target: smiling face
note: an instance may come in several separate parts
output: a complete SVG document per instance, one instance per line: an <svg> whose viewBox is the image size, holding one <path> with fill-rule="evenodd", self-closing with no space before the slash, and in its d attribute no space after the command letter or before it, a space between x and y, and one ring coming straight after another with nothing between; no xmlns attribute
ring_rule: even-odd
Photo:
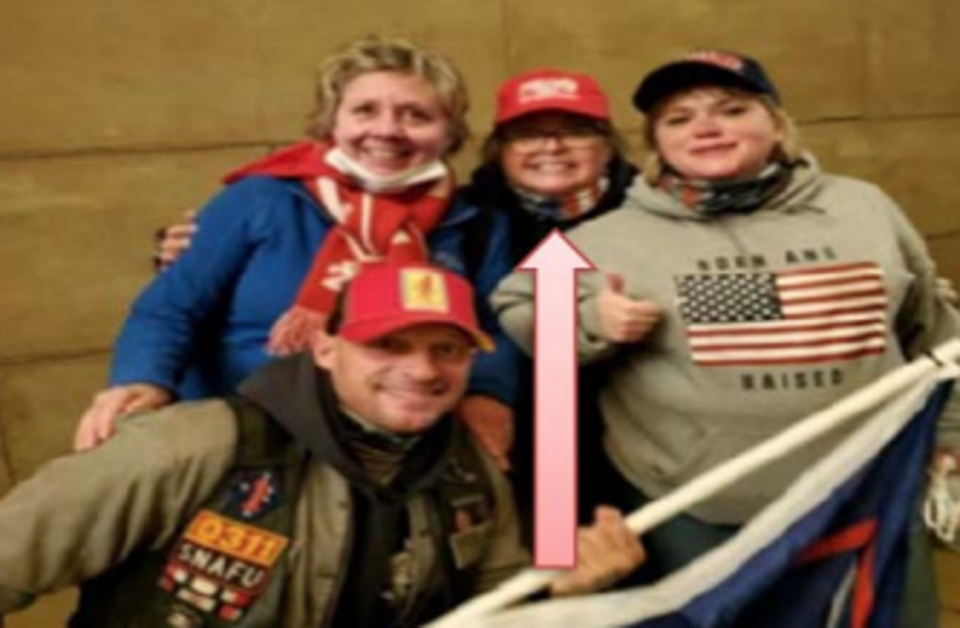
<svg viewBox="0 0 960 628"><path fill-rule="evenodd" d="M398 330L368 343L357 344L338 337L327 343L321 343L313 350L316 364L330 372L338 398L346 408L377 427L398 434L414 434L428 430L459 401L465 390L475 346L465 333L448 324L425 324Z"/></svg>
<svg viewBox="0 0 960 628"><path fill-rule="evenodd" d="M451 146L451 125L440 98L435 89L420 75L385 71L363 73L348 83L337 108L331 135L334 142L346 155L374 174L381 176L395 175L443 157Z"/></svg>
<svg viewBox="0 0 960 628"><path fill-rule="evenodd" d="M714 87L698 87L672 96L652 113L654 143L662 159L683 178L712 181L749 179L759 174L770 161L775 149L784 140L784 131L759 97L740 92Z"/></svg>
<svg viewBox="0 0 960 628"><path fill-rule="evenodd" d="M528 192L550 198L559 198L595 185L604 173L612 154L609 139L600 131L596 122L589 117L559 112L546 112L527 115L507 123L497 132L504 137L500 163L508 181L514 186Z"/></svg>

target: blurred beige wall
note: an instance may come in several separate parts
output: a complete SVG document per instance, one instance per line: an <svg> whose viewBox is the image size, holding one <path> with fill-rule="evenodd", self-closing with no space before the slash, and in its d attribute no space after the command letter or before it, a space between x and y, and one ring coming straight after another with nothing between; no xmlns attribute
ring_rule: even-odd
<svg viewBox="0 0 960 628"><path fill-rule="evenodd" d="M105 377L111 342L132 298L150 277L151 231L214 192L220 173L277 145L297 138L310 105L311 76L318 60L339 43L368 32L400 35L447 51L467 73L474 98L473 127L479 136L488 128L495 85L513 72L548 64L590 72L599 78L613 97L616 118L636 145L638 127L627 101L640 75L655 64L692 47L726 47L754 54L766 62L809 144L829 169L874 180L900 201L926 237L943 273L960 283L960 131L960 2L956 0L503 0L357 0L342 2L231 0L49 0L29 3L0 1L0 495L45 460L66 450L78 415ZM72 602L69 593L11 620L14 627L49 626ZM475 143L457 162L462 171L472 163Z"/></svg>
<svg viewBox="0 0 960 628"><path fill-rule="evenodd" d="M900 201L926 236L944 273L960 282L960 186L954 184L960 163L960 3L956 0L737 0L487 0L355 0L351 2L196 0L52 0L33 2L0 2L0 414L0 493L32 472L40 462L66 449L78 414L105 377L111 343L130 301L152 274L148 263L153 229L212 194L223 171L299 135L309 106L312 74L318 60L342 41L367 33L398 34L447 51L467 73L474 98L472 121L478 136L488 128L495 86L512 72L550 64L593 73L613 97L616 118L637 144L637 119L627 104L637 79L654 64L695 46L720 46L752 53L766 62L807 140L828 168L877 181ZM457 164L463 170L472 163L475 142Z"/></svg>

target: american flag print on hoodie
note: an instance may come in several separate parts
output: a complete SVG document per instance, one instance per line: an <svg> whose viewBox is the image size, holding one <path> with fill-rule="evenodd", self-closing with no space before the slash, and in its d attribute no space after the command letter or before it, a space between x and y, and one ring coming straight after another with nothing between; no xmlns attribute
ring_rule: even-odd
<svg viewBox="0 0 960 628"><path fill-rule="evenodd" d="M887 341L887 298L880 266L871 262L800 267L777 272L752 272L679 275L675 278L681 315L683 319L693 361L702 366L765 366L806 364L851 360L865 355L884 353Z"/></svg>

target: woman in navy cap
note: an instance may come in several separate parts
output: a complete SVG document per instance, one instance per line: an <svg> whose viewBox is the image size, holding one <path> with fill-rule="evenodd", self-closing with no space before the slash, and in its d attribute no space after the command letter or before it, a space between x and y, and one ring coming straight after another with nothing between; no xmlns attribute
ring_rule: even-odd
<svg viewBox="0 0 960 628"><path fill-rule="evenodd" d="M600 395L607 430L604 447L620 481L620 505L626 512L661 496L863 386L960 332L957 315L936 293L934 267L922 239L894 202L874 184L822 172L814 157L798 148L796 130L769 75L755 59L723 51L704 51L668 63L645 76L632 100L645 117L649 156L623 207L570 232L570 240L605 273L581 273L579 300L579 355L584 362L609 364L612 372ZM838 440L837 435L704 502L645 536L653 576L671 572L729 537ZM529 346L533 319L533 285L519 273L504 282L493 297L503 328L520 343ZM941 446L957 448L960 416L954 403L942 420Z"/></svg>

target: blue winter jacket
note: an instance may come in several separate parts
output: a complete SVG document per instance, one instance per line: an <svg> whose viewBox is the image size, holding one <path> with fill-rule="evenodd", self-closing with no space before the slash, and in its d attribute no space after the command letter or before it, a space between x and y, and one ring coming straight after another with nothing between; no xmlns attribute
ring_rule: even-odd
<svg viewBox="0 0 960 628"><path fill-rule="evenodd" d="M225 187L200 213L191 247L172 267L157 276L134 303L115 346L110 384L151 383L173 391L181 400L223 395L232 391L240 381L271 358L264 350L272 324L291 306L321 244L332 225L332 219L298 181L254 176ZM427 236L433 262L468 277L476 289L481 326L497 340L496 353L479 354L470 377L469 393L490 395L512 406L516 400L518 349L502 333L488 306L488 295L511 269L508 223L502 212L489 213L486 219L458 193L442 222ZM493 221L481 229L488 237L482 258L468 265L464 257L465 241L480 219Z"/></svg>

